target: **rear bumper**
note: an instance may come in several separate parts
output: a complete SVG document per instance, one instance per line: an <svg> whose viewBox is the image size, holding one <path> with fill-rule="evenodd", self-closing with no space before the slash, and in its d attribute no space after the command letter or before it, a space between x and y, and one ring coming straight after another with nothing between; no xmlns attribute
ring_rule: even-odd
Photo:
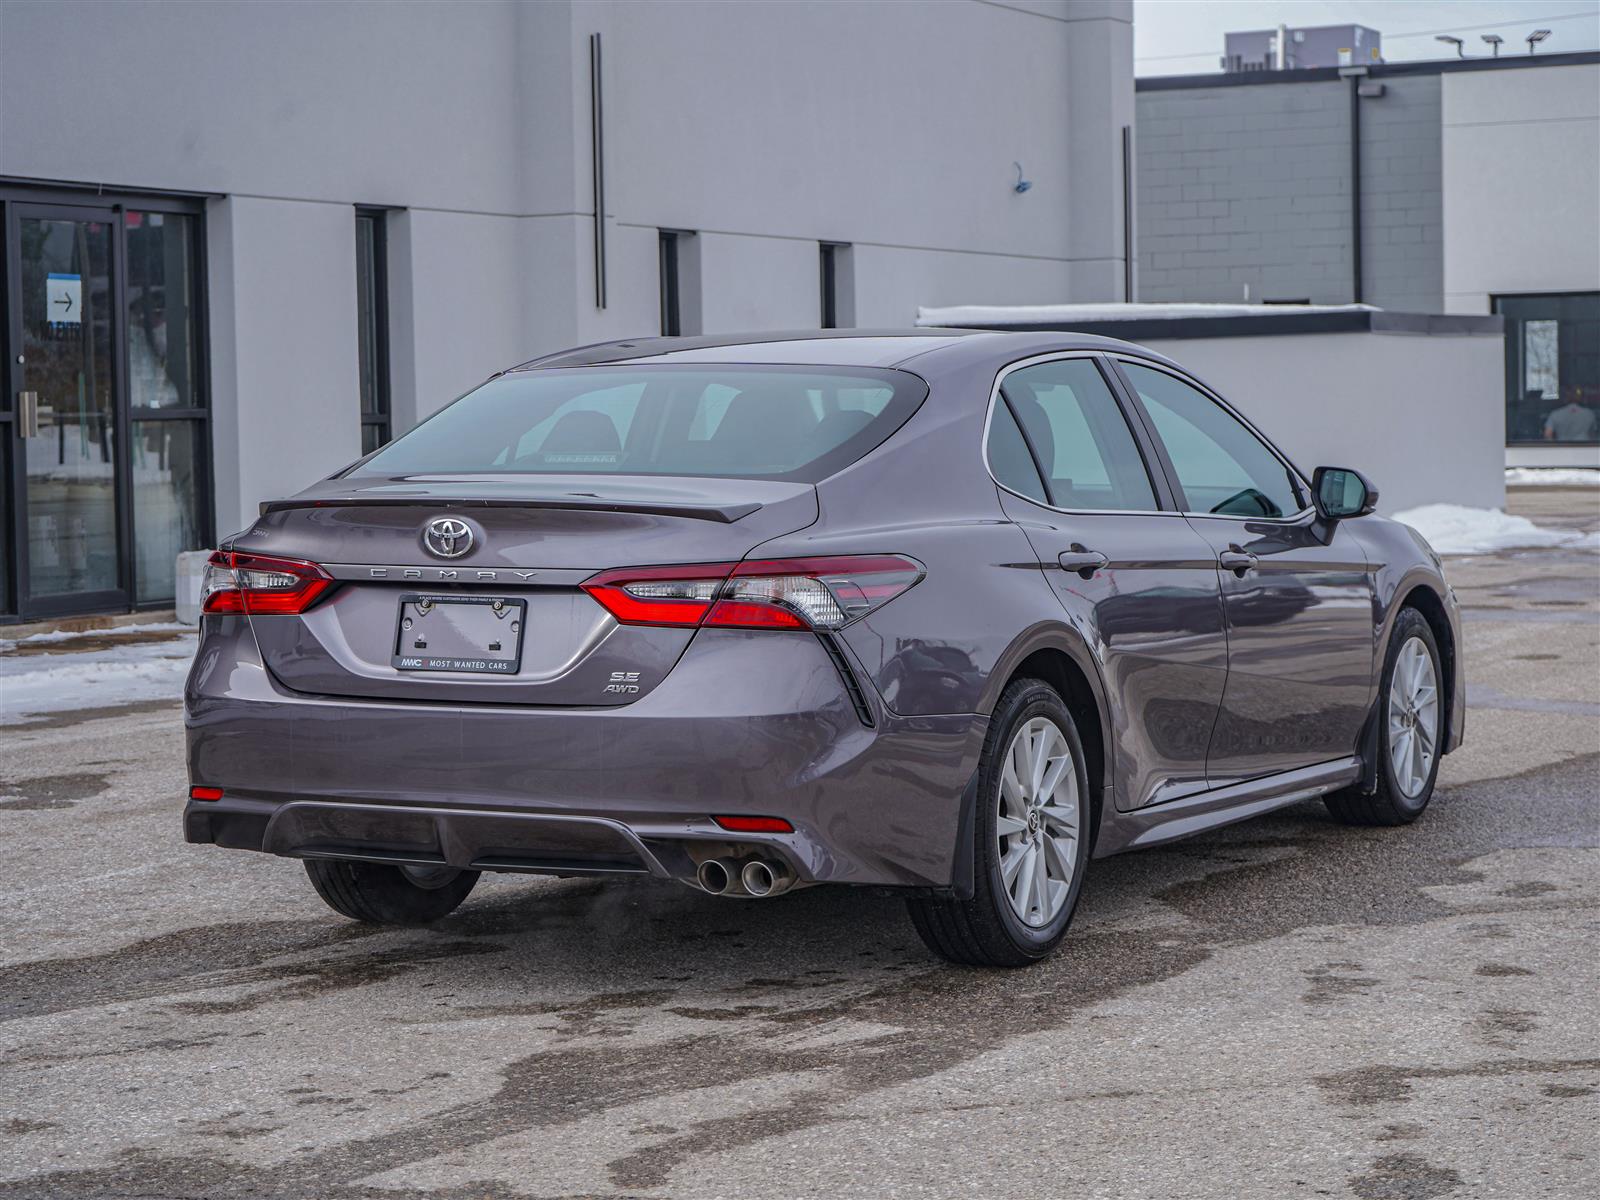
<svg viewBox="0 0 1600 1200"><path fill-rule="evenodd" d="M301 857L342 857L561 874L634 873L689 879L697 860L743 847L785 859L801 881L937 887L950 885L963 789L976 768L986 723L979 715L895 718L864 688L875 726L865 726L824 647L811 636L727 630L702 630L665 681L641 699L623 707L574 710L355 701L299 695L280 688L263 667L242 621L208 627L185 695L190 779L225 791L221 802L190 801L184 813L187 840ZM710 822L712 814L772 815L791 821L793 834L729 835Z"/></svg>

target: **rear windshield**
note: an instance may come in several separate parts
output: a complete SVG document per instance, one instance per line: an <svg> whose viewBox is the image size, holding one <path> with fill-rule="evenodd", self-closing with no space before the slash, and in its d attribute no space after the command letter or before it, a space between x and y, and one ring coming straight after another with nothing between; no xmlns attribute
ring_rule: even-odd
<svg viewBox="0 0 1600 1200"><path fill-rule="evenodd" d="M926 386L914 376L894 370L764 366L654 366L531 370L504 374L450 405L357 466L350 476L485 473L672 475L820 480L861 457L891 435L926 396Z"/></svg>

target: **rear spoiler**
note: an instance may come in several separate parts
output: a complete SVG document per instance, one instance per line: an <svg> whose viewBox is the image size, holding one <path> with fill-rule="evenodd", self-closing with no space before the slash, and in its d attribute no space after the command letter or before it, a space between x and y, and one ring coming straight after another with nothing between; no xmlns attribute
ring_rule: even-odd
<svg viewBox="0 0 1600 1200"><path fill-rule="evenodd" d="M536 496L516 499L488 498L435 498L427 496L368 496L292 498L261 502L259 515L292 510L327 508L364 507L498 508L576 510L661 515L731 524L764 507L758 503L691 503L664 501L607 499L599 496L574 493L556 496Z"/></svg>

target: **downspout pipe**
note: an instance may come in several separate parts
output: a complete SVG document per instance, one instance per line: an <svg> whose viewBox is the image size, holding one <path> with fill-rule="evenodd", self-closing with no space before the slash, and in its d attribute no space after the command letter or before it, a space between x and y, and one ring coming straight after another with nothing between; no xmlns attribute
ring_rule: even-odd
<svg viewBox="0 0 1600 1200"><path fill-rule="evenodd" d="M1361 104L1360 87L1364 71L1360 74L1351 73L1348 77L1349 106L1351 205L1350 219L1351 223L1352 303L1363 303L1362 188L1361 147Z"/></svg>

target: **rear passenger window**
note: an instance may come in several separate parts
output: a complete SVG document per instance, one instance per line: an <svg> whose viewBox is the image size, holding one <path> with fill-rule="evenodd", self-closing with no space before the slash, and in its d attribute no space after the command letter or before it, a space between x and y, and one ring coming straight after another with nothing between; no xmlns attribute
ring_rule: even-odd
<svg viewBox="0 0 1600 1200"><path fill-rule="evenodd" d="M1048 503L1062 509L1087 510L1156 511L1158 507L1146 467L1126 418L1093 359L1079 358L1045 363L1013 372L1002 383L1000 395L1026 437L1025 452L1031 447L1030 463L1035 458L1043 474Z"/></svg>

